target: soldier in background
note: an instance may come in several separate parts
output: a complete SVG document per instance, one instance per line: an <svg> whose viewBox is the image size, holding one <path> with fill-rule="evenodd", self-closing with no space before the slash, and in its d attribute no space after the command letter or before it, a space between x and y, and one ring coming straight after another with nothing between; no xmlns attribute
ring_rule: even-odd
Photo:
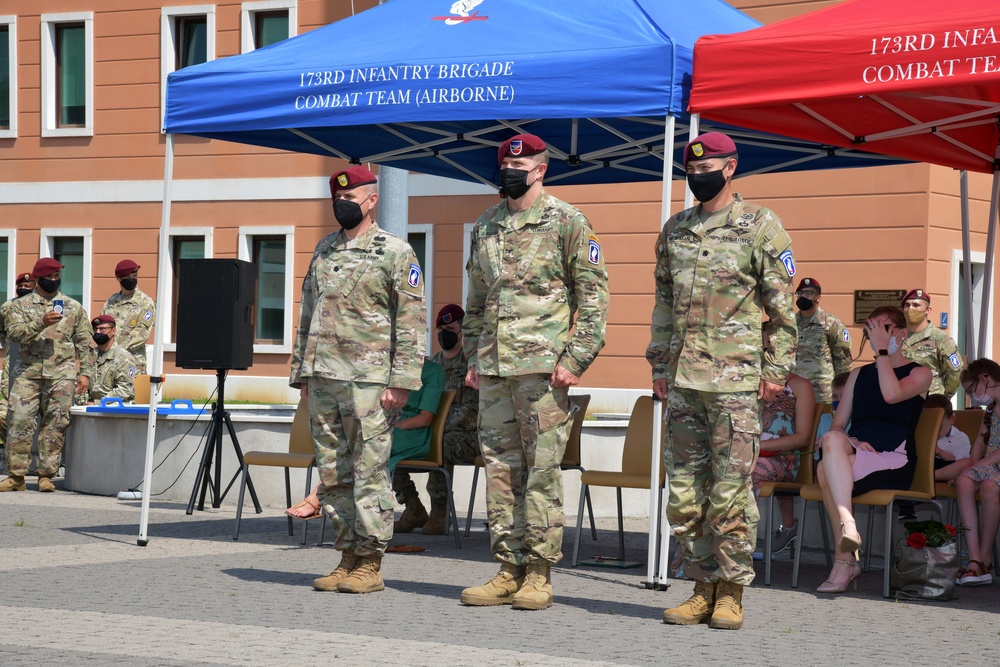
<svg viewBox="0 0 1000 667"><path fill-rule="evenodd" d="M730 186L738 161L735 143L725 134L709 131L685 146L684 159L689 187L700 204L671 217L662 228L657 245L655 304L652 316L651 339L646 355L652 367L653 391L668 405L668 519L683 550L683 571L695 581L694 594L680 606L663 611L664 623L694 624L709 620L711 627L737 630L743 623L742 589L753 581L752 555L759 516L751 491L751 474L759 452L760 401L771 401L781 392L794 361L796 334L791 288L794 266L790 240L777 216L769 209L744 201ZM770 319L772 351L762 352L762 308Z"/></svg>
<svg viewBox="0 0 1000 667"><path fill-rule="evenodd" d="M943 394L950 399L954 396L960 385L960 375L964 364L954 340L945 332L932 324L927 317L930 311L930 295L922 289L913 289L906 294L901 305L907 320L908 335L903 351L905 357L930 369L934 375L928 394Z"/></svg>
<svg viewBox="0 0 1000 667"><path fill-rule="evenodd" d="M154 300L149 296L137 288L139 265L130 259L125 259L116 264L115 275L121 287L120 291L110 295L101 313L111 315L118 324L118 343L134 356L137 374L146 374L146 343L149 338L151 329L155 323L156 309Z"/></svg>
<svg viewBox="0 0 1000 667"><path fill-rule="evenodd" d="M133 402L135 397L134 380L136 373L136 365L133 356L116 342L116 324L113 317L104 313L93 319L91 323L94 331L93 338L97 346L97 352L94 374L87 394L77 394L77 404L97 403L106 397L120 398L124 402Z"/></svg>
<svg viewBox="0 0 1000 667"><path fill-rule="evenodd" d="M94 346L89 319L82 305L59 291L63 265L50 257L37 260L32 273L38 284L35 291L16 300L8 311L7 337L20 345L17 361L11 372L16 377L11 388L6 455L8 477L0 483L0 492L26 490L25 477L31 462L31 448L39 413L41 422L38 438L38 491L49 492L56 490L52 480L58 471L74 393L87 391L94 368Z"/></svg>
<svg viewBox="0 0 1000 667"><path fill-rule="evenodd" d="M465 312L458 304L448 304L441 309L436 318L437 338L442 349L431 358L445 370L445 389L456 391L444 428L443 441L443 459L449 475L453 474L455 462L472 460L479 455L478 426L479 392L465 384L468 362L463 352L461 327ZM437 471L429 472L426 488L431 500L431 510L429 516L419 499L416 488L406 471L396 471L393 477L393 488L397 502L407 507L394 526L394 532L406 533L420 527L423 535L443 535L446 531L448 488L444 475Z"/></svg>
<svg viewBox="0 0 1000 667"><path fill-rule="evenodd" d="M463 326L468 364L467 385L480 390L480 443L486 466L487 504L493 558L501 563L500 572L485 585L464 589L460 600L467 605L511 604L516 609L545 609L553 603L550 566L560 561L563 530L563 499L561 463L573 420L568 388L576 384L603 347L609 296L601 245L582 212L544 192L542 183L550 160L546 144L537 136L522 133L504 142L499 149L500 178L505 199L485 212L474 224L470 256L468 301Z"/></svg>
<svg viewBox="0 0 1000 667"><path fill-rule="evenodd" d="M0 373L0 448L4 448L7 432L7 420L9 391L13 381L10 372L11 364L16 360L18 345L7 338L6 325L7 313L13 302L13 298L0 305L0 345L4 350L4 359L2 369ZM15 282L15 299L31 293L35 288L35 281L30 273L22 273L17 276Z"/></svg>
<svg viewBox="0 0 1000 667"><path fill-rule="evenodd" d="M343 554L339 565L329 575L313 581L315 590L363 593L384 590L380 563L391 536L394 503L387 472L392 440L391 418L406 404L409 392L420 388L426 333L422 272L409 244L379 228L372 214L378 199L374 174L358 165L332 175L330 185L334 214L342 229L319 241L303 283L301 309L289 380L307 400L321 483L317 495L336 532L334 547Z"/></svg>

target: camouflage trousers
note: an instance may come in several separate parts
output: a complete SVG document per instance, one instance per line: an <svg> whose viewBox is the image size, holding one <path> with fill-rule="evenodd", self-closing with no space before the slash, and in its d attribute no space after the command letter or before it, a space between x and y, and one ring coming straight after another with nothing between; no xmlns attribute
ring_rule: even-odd
<svg viewBox="0 0 1000 667"><path fill-rule="evenodd" d="M497 561L518 565L533 561L556 563L560 561L564 521L561 463L567 443L572 421L567 389L550 387L550 374L529 374L515 377L480 376L479 436L486 469L486 498L493 556Z"/></svg>
<svg viewBox="0 0 1000 667"><path fill-rule="evenodd" d="M54 477L58 471L67 428L70 420L70 409L76 386L75 379L54 380L26 378L22 375L15 378L9 398L8 425L8 439L5 454L8 475L23 476L28 472L31 461L31 448L39 413L42 417L38 433L38 459L36 468L40 477Z"/></svg>
<svg viewBox="0 0 1000 667"><path fill-rule="evenodd" d="M387 466L391 450L392 432L379 401L386 387L380 384L347 382L311 377L308 381L310 421L320 479L317 494L336 534L334 548L341 551L351 549L360 556L382 554L392 537L394 503L387 474Z"/></svg>
<svg viewBox="0 0 1000 667"><path fill-rule="evenodd" d="M455 461L461 461L472 460L480 454L477 434L464 431L446 431L443 436L443 459L449 475L453 475ZM434 470L428 474L427 491L431 500L432 506L445 507L448 501L448 489L444 474ZM393 490L398 504L404 504L411 499L419 496L415 485L411 480L409 472L396 470L393 475Z"/></svg>
<svg viewBox="0 0 1000 667"><path fill-rule="evenodd" d="M692 579L703 581L725 580L748 586L754 578L751 555L755 544L759 514L751 490L751 475L758 456L760 427L757 392L717 393L671 388L668 397L668 443L665 462L669 478L668 520L683 550L684 570Z"/></svg>

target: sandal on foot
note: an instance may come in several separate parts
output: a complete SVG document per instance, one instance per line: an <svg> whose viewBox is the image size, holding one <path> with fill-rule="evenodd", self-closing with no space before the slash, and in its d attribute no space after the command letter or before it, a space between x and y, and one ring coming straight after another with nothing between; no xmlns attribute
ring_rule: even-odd
<svg viewBox="0 0 1000 667"><path fill-rule="evenodd" d="M307 497L296 505L284 511L289 516L304 520L310 520L322 517L322 512L317 499L316 504L311 503L311 497ZM305 513L311 510L310 514ZM302 513L296 513L297 510Z"/></svg>
<svg viewBox="0 0 1000 667"><path fill-rule="evenodd" d="M990 584L993 579L990 573L990 568L980 561L974 560L969 560L967 568L961 570L956 578L955 583L960 586L972 586ZM974 569L973 565L977 566Z"/></svg>

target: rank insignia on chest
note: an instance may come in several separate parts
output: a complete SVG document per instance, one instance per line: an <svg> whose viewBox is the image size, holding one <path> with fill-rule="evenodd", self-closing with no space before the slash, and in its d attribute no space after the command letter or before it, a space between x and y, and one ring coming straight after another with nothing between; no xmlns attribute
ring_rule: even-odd
<svg viewBox="0 0 1000 667"><path fill-rule="evenodd" d="M954 368L958 369L961 365L961 361L957 353L952 353L954 354L949 355L948 360L952 364Z"/></svg>
<svg viewBox="0 0 1000 667"><path fill-rule="evenodd" d="M793 258L792 251L789 249L781 253L779 257L785 268L787 274L790 278L795 275L796 270Z"/></svg>
<svg viewBox="0 0 1000 667"><path fill-rule="evenodd" d="M845 328L843 331L842 337L844 342L849 343L851 342L849 330Z"/></svg>
<svg viewBox="0 0 1000 667"><path fill-rule="evenodd" d="M600 262L600 246L599 241L596 236L591 235L589 239L589 253L588 258L591 264L598 265Z"/></svg>
<svg viewBox="0 0 1000 667"><path fill-rule="evenodd" d="M153 315L151 311L147 310L144 314L143 319L148 322L152 319Z"/></svg>
<svg viewBox="0 0 1000 667"><path fill-rule="evenodd" d="M410 264L407 283L412 287L417 287L420 281L421 271L420 267L416 264Z"/></svg>

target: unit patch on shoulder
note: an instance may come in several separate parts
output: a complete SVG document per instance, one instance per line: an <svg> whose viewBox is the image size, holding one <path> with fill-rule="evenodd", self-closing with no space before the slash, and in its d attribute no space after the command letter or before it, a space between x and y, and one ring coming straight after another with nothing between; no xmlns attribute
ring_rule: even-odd
<svg viewBox="0 0 1000 667"><path fill-rule="evenodd" d="M954 368L958 369L961 365L961 361L957 353L952 353L954 354L949 355L948 360L950 361Z"/></svg>
<svg viewBox="0 0 1000 667"><path fill-rule="evenodd" d="M129 373L129 377L134 379L135 375L135 368L134 366L130 366Z"/></svg>
<svg viewBox="0 0 1000 667"><path fill-rule="evenodd" d="M407 283L412 287L417 287L420 281L421 271L420 267L416 264L410 264Z"/></svg>
<svg viewBox="0 0 1000 667"><path fill-rule="evenodd" d="M144 315L143 318L147 322L151 320L153 316L153 314L150 310L146 310Z"/></svg>
<svg viewBox="0 0 1000 667"><path fill-rule="evenodd" d="M842 336L844 342L849 343L851 342L849 330L846 328L844 328Z"/></svg>
<svg viewBox="0 0 1000 667"><path fill-rule="evenodd" d="M796 270L793 258L792 251L789 249L781 253L779 257L785 268L787 274L790 278L795 275Z"/></svg>
<svg viewBox="0 0 1000 667"><path fill-rule="evenodd" d="M594 235L590 235L589 240L589 253L588 258L591 264L598 265L600 262L600 246L599 239Z"/></svg>

